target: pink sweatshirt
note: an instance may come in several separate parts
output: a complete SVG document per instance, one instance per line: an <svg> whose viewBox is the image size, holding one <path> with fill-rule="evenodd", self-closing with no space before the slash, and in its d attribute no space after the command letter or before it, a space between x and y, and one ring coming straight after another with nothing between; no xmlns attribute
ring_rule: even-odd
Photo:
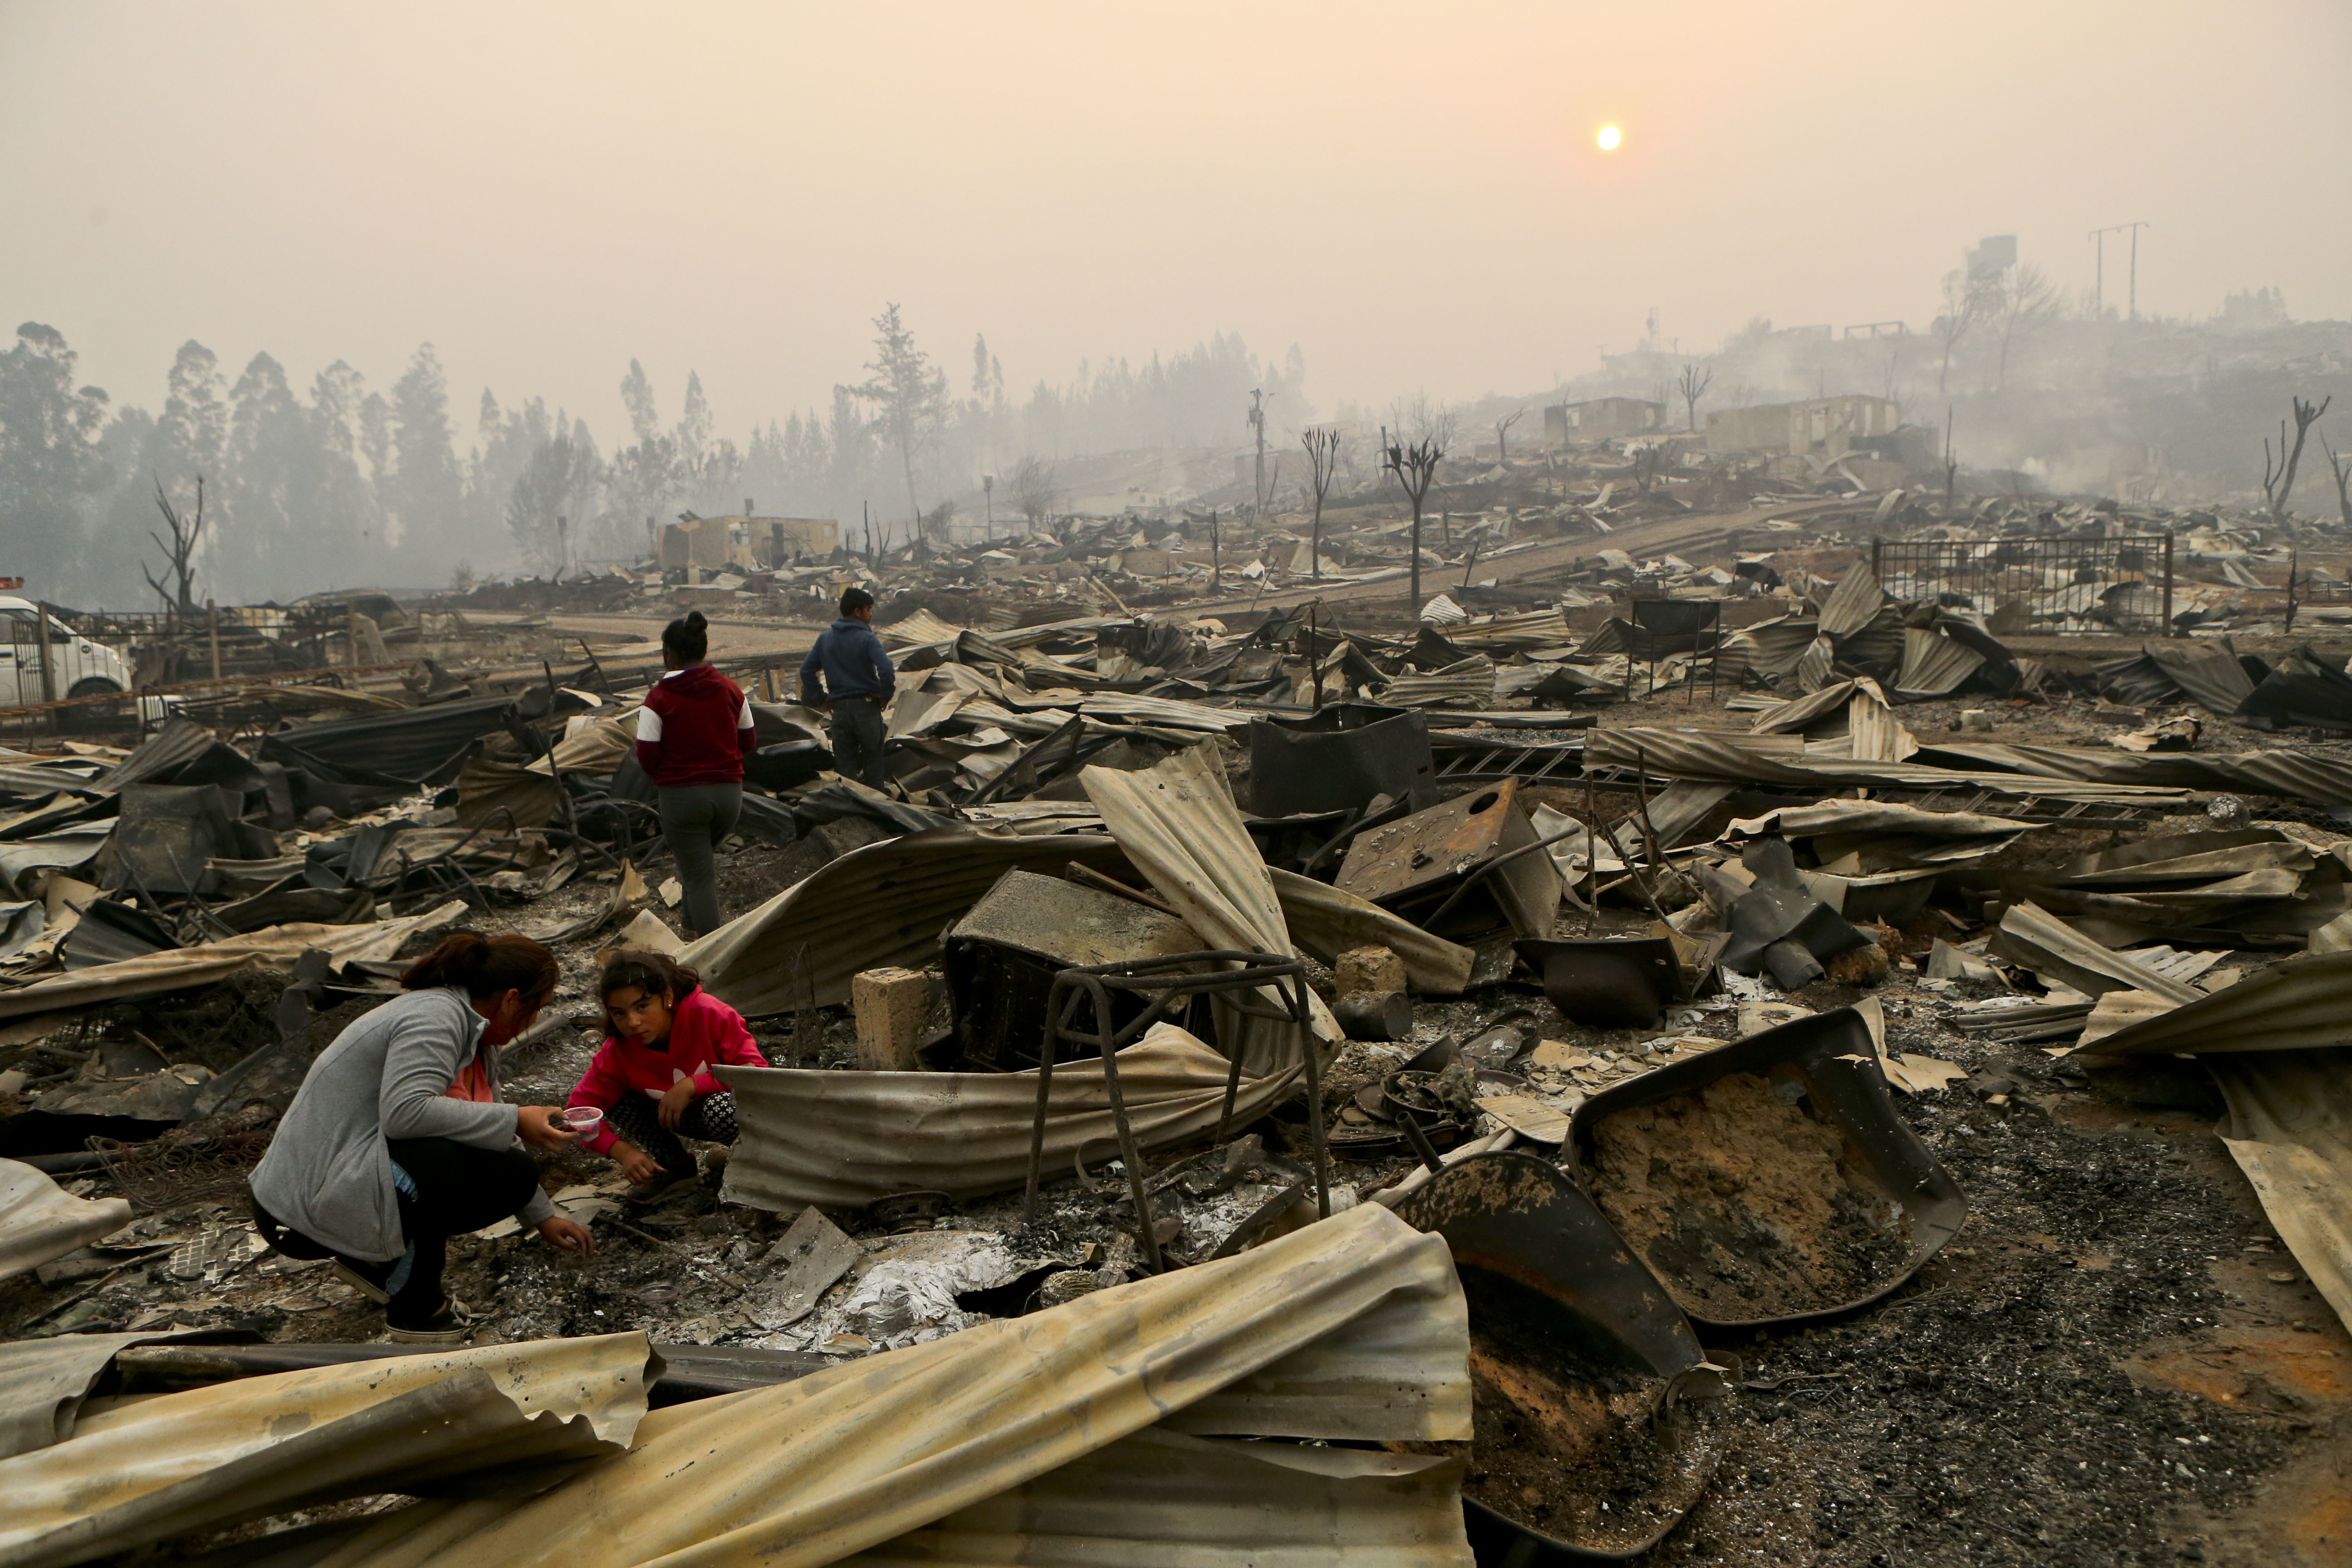
<svg viewBox="0 0 2352 1568"><path fill-rule="evenodd" d="M608 1112L624 1095L635 1090L658 1100L682 1077L692 1079L698 1098L724 1090L709 1068L715 1063L763 1067L770 1066L737 1011L698 987L675 1002L668 1038L660 1046L646 1047L615 1036L607 1036L569 1097L567 1107L591 1106ZM593 1152L606 1154L620 1139L608 1120L585 1145Z"/></svg>

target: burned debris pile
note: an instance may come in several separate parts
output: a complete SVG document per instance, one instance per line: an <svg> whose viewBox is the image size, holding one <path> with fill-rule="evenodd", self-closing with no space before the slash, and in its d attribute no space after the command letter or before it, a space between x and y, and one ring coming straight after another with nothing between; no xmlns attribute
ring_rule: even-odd
<svg viewBox="0 0 2352 1568"><path fill-rule="evenodd" d="M1984 1517L1948 1480L1973 1465L2053 1464L2062 1443L2018 1389L2063 1319L2088 1347L2047 1394L2088 1465L2144 1444L2166 1462L2113 1466L2115 1509L2036 1524L2074 1561L2135 1561L2235 1507L2343 1402L2231 1394L2215 1451L2172 1451L2197 1390L2144 1369L2218 1331L2200 1269L2241 1248L2281 1268L2267 1310L2333 1345L2351 1315L2352 762L2318 739L2352 726L2325 595L2264 585L2276 542L2222 521L1942 507L1836 472L1745 475L1756 513L1728 529L1662 485L1496 467L1543 503L1462 512L1422 564L1463 574L1404 613L1360 589L1408 573L1395 525L1097 521L990 548L751 571L652 568L566 585L612 613L685 587L780 621L863 579L894 589L874 623L896 666L880 785L837 772L827 724L775 656L737 660L754 727L715 929L682 931L680 869L634 746L650 674L616 657L413 689L379 707L276 712L261 730L184 706L124 746L42 739L0 763L0 1378L7 1386L0 1564L142 1559L344 1563L576 1560L1216 1555L1221 1516L1246 1512L1252 1552L1344 1559L1803 1562L1899 1528L1921 1561L1958 1561ZM509 1095L559 1105L611 1027L595 967L615 949L665 953L748 1023L760 1058L718 1063L736 1134L659 1194L580 1145L541 1157L544 1196L600 1248L571 1257L509 1220L453 1243L448 1285L472 1348L372 1343L383 1321L341 1266L274 1250L250 1221L244 1187L314 1060L456 927L517 933L553 949L562 979L501 1058ZM2213 1196L2105 1133L2116 1107L2211 1111L2243 1202ZM1846 1450L1907 1421L1942 1432L1878 1461ZM2140 638L2085 658L2060 637Z"/></svg>

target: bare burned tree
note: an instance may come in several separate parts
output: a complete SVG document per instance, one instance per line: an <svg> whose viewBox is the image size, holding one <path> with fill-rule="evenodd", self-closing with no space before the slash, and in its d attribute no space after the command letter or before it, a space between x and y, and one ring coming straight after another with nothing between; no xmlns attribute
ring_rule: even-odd
<svg viewBox="0 0 2352 1568"><path fill-rule="evenodd" d="M2291 395L2291 409L2294 429L2291 448L2287 440L2286 421L2282 421L2278 452L2273 456L2268 437L2264 438L2265 468L2263 487L2273 523L2283 526L2286 520L2286 509L2309 428L2327 410L2333 395L2315 405Z"/></svg>
<svg viewBox="0 0 2352 1568"><path fill-rule="evenodd" d="M1303 432L1302 442L1309 458L1312 517L1310 531L1311 580L1320 582L1320 514L1338 464L1342 437L1339 429L1328 427Z"/></svg>
<svg viewBox="0 0 2352 1568"><path fill-rule="evenodd" d="M1525 416L1527 410L1522 408L1496 422L1498 449L1497 462L1507 462L1507 431Z"/></svg>
<svg viewBox="0 0 2352 1568"><path fill-rule="evenodd" d="M2352 531L2352 463L2337 454L2323 436L2323 449L2326 453L2339 500L2339 510L2343 524L2347 531Z"/></svg>
<svg viewBox="0 0 2352 1568"><path fill-rule="evenodd" d="M1034 457L1023 457L1016 465L1011 478L1010 489L1014 505L1034 530L1040 527L1053 508L1056 495L1055 467Z"/></svg>
<svg viewBox="0 0 2352 1568"><path fill-rule="evenodd" d="M176 589L168 587L142 563L141 570L152 588L163 598L167 609L185 617L194 614L198 606L192 589L195 570L192 561L204 530L204 479L200 474L196 480L196 503L193 517L184 517L175 510L157 478L156 501L171 536L169 542L151 530L151 538L166 555L166 576L175 580Z"/></svg>
<svg viewBox="0 0 2352 1568"><path fill-rule="evenodd" d="M1945 395L1951 361L1958 343L1969 335L1991 308L1997 285L1986 279L1972 278L1963 270L1948 274L1944 281L1945 308L1933 323L1942 351L1937 395Z"/></svg>
<svg viewBox="0 0 2352 1568"><path fill-rule="evenodd" d="M1683 366L1678 382L1678 389L1686 405L1686 426L1689 430L1696 432L1696 403L1706 392L1712 381L1712 370L1702 371L1695 362Z"/></svg>
<svg viewBox="0 0 2352 1568"><path fill-rule="evenodd" d="M1440 416L1431 431L1410 442L1381 429L1382 468L1395 475L1412 507L1410 594L1417 618L1421 608L1421 566L1423 506L1450 437L1450 421Z"/></svg>

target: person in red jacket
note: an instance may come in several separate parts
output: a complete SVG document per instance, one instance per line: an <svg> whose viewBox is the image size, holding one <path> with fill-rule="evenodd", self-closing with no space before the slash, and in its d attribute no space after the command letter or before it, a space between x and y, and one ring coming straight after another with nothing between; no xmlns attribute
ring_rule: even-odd
<svg viewBox="0 0 2352 1568"><path fill-rule="evenodd" d="M738 1012L704 991L694 970L656 952L623 949L607 960L600 980L601 998L612 1029L567 1100L567 1108L590 1107L604 1112L604 1121L583 1146L614 1158L632 1183L628 1201L645 1204L696 1174L695 1162L679 1135L731 1145L737 1131L733 1099L710 1070L718 1063L759 1067L769 1065Z"/></svg>
<svg viewBox="0 0 2352 1568"><path fill-rule="evenodd" d="M661 643L667 671L648 692L638 721L635 758L656 788L659 818L676 860L686 921L692 936L705 935L720 923L714 869L716 847L735 825L740 812L743 759L755 746L752 713L746 696L731 680L707 662L707 622L697 610L666 626Z"/></svg>

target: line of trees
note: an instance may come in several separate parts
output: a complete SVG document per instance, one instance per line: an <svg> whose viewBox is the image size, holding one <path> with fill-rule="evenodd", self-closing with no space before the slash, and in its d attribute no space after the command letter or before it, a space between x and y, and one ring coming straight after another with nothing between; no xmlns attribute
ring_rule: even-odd
<svg viewBox="0 0 2352 1568"><path fill-rule="evenodd" d="M647 521L736 513L751 498L763 514L856 518L870 501L878 536L944 530L983 475L1033 477L1015 487L1034 493L1059 458L1110 450L1231 443L1250 387L1264 385L1287 396L1288 417L1303 421L1303 360L1295 347L1280 367L1261 363L1238 336L1224 335L1166 360L1083 364L1072 384L1038 383L1023 403L1008 398L1000 358L976 339L968 385L957 389L891 304L876 321L876 352L865 382L835 386L829 405L752 427L741 442L723 435L697 374L688 373L675 423L666 422L653 378L633 359L620 384L630 441L607 455L584 419L534 396L509 407L485 388L467 441L453 416L447 378L430 342L381 391L340 359L300 387L269 353L257 353L232 380L213 351L192 339L173 356L159 415L80 383L75 353L55 327L26 321L0 357L0 575L23 575L51 600L120 608L152 603L157 497L185 510L205 480L205 528L195 559L198 595L239 603L368 584L422 588L513 566L543 575L572 561L635 561L647 551Z"/></svg>

